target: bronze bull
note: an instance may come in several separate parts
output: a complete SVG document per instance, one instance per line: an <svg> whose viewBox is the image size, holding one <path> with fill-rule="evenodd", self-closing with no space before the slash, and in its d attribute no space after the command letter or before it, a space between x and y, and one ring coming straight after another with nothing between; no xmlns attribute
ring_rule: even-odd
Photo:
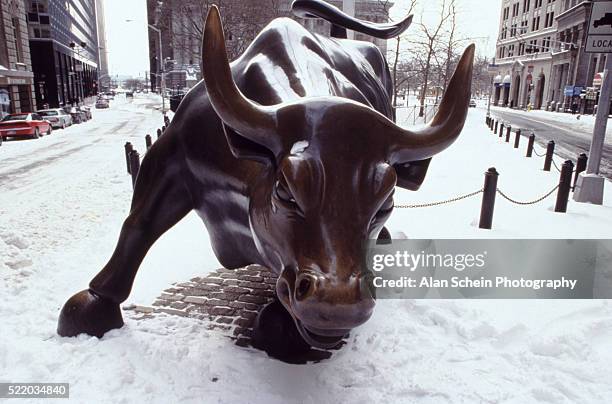
<svg viewBox="0 0 612 404"><path fill-rule="evenodd" d="M375 305L363 265L365 239L377 238L393 209L393 194L395 185L415 191L422 183L431 157L449 146L459 136L468 111L474 46L469 46L461 59L434 118L426 127L417 131L405 130L394 123L391 80L386 61L378 48L370 43L325 37L311 33L294 21L283 17L270 22L238 60L228 64L220 16L215 6L208 13L203 36L202 61L203 80L186 95L165 133L146 154L137 180L130 212L123 225L115 251L107 264L85 290L70 298L60 313L58 333L64 337L85 333L101 337L106 331L123 326L119 305L128 297L137 271L149 248L159 237L192 210L196 210L207 227L216 256L226 268L235 268L254 263L266 266L279 275L275 292L306 343L318 347L333 347L351 329L368 320ZM321 1L300 0L293 3L294 12L306 17L319 16L335 23L336 33L348 28L385 38L397 35L410 25L411 16L396 24L371 24L354 19Z"/></svg>

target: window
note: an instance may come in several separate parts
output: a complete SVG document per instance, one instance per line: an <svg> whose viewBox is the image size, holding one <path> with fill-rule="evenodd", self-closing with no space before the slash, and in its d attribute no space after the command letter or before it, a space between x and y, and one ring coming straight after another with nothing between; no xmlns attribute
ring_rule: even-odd
<svg viewBox="0 0 612 404"><path fill-rule="evenodd" d="M529 11L530 5L530 0L524 0L523 5L523 11L524 13Z"/></svg>
<svg viewBox="0 0 612 404"><path fill-rule="evenodd" d="M522 41L519 45L518 51L518 55L521 56L525 53L525 43L523 42Z"/></svg>
<svg viewBox="0 0 612 404"><path fill-rule="evenodd" d="M13 31L15 43L16 54L16 58L18 63L23 63L24 58L23 57L23 53L21 33L20 29L19 20L16 16L12 18Z"/></svg>

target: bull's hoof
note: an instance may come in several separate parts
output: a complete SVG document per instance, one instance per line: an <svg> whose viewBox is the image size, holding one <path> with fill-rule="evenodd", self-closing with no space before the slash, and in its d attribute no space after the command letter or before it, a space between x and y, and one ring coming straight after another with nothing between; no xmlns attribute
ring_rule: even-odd
<svg viewBox="0 0 612 404"><path fill-rule="evenodd" d="M57 331L60 336L71 337L83 333L100 338L109 330L119 328L124 324L122 318L119 305L109 299L100 296L89 290L83 290L70 298L63 307L60 314Z"/></svg>
<svg viewBox="0 0 612 404"><path fill-rule="evenodd" d="M301 336L291 316L279 301L275 300L263 308L259 314L253 329L252 345L256 348L263 350L272 357L288 363L305 363L311 361L317 361L331 357L331 353L324 351L314 350Z"/></svg>

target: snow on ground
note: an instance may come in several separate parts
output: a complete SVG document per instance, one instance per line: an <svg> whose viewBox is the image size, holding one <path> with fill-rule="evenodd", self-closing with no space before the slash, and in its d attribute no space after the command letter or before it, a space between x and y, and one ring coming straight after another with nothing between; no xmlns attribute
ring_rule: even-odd
<svg viewBox="0 0 612 404"><path fill-rule="evenodd" d="M58 311L69 296L83 288L110 256L131 197L131 181L125 170L123 143L130 140L142 152L145 134L161 126L161 114L151 108L151 97L136 98L132 103L117 99L109 111L95 111L94 120L36 141L6 142L0 149L0 291L3 303L0 307L0 381L70 382L72 402L142 403L195 402L307 402L316 403L355 402L488 402L492 403L563 402L608 403L612 401L612 386L609 381L612 358L612 304L608 301L413 301L380 301L372 319L351 333L349 343L329 360L309 365L289 365L270 359L258 351L236 347L230 340L206 329L200 321L163 315L142 321L125 311L126 325L99 340L93 337L59 338L55 332ZM612 237L612 188L608 182L604 206L581 205L570 201L567 215L551 212L554 196L532 207L514 206L498 198L492 231L477 229L480 197L432 208L396 210L389 221L390 228L415 238ZM525 159L523 142L520 153L490 134L484 124L484 111L471 109L461 140L434 159L420 192L397 191L396 204L438 201L481 188L485 169L494 165L500 173L499 187L517 199L533 199L548 191L559 180L556 172L542 172L540 159ZM206 273L220 266L211 251L206 230L193 213L172 229L152 248L139 273L129 301L147 305L170 283Z"/></svg>

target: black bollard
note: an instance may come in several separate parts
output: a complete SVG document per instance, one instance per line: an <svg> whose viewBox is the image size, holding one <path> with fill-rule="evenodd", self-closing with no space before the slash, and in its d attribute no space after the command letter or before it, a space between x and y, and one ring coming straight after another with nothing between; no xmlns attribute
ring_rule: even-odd
<svg viewBox="0 0 612 404"><path fill-rule="evenodd" d="M158 128L157 131L157 136L158 140L160 138L162 134L162 130Z"/></svg>
<svg viewBox="0 0 612 404"><path fill-rule="evenodd" d="M571 160L567 160L562 164L560 176L559 185L555 207L555 212L559 212L563 213L567 212L567 206L571 187L572 177L573 168L574 166Z"/></svg>
<svg viewBox="0 0 612 404"><path fill-rule="evenodd" d="M497 183L499 174L493 166L485 172L485 176L481 209L480 215L479 228L486 229L491 229L495 202L495 198L497 193Z"/></svg>
<svg viewBox="0 0 612 404"><path fill-rule="evenodd" d="M164 115L164 124L166 127L169 126L170 120L168 116L166 115Z"/></svg>
<svg viewBox="0 0 612 404"><path fill-rule="evenodd" d="M166 128L166 127L164 124L161 129L162 134L165 132Z"/></svg>
<svg viewBox="0 0 612 404"><path fill-rule="evenodd" d="M533 133L531 133L528 139L528 143L526 157L532 157L534 144L535 140L535 134Z"/></svg>
<svg viewBox="0 0 612 404"><path fill-rule="evenodd" d="M494 134L497 134L498 132L498 126L499 122L500 121L496 120L494 126Z"/></svg>
<svg viewBox="0 0 612 404"><path fill-rule="evenodd" d="M151 148L152 144L152 139L149 133L145 136L146 148L148 151Z"/></svg>
<svg viewBox="0 0 612 404"><path fill-rule="evenodd" d="M579 174L584 171L585 171L587 164L588 158L586 154L585 153L581 153L578 158L577 160L575 174L573 183L572 190L575 190L575 188Z"/></svg>
<svg viewBox="0 0 612 404"><path fill-rule="evenodd" d="M139 154L136 150L132 150L129 155L130 159L131 172L132 178L133 187L134 189L140 166L140 156Z"/></svg>
<svg viewBox="0 0 612 404"><path fill-rule="evenodd" d="M514 148L519 148L519 145L521 133L521 129L517 129L515 133Z"/></svg>
<svg viewBox="0 0 612 404"><path fill-rule="evenodd" d="M130 174L131 172L130 166L130 162L129 155L133 148L132 144L130 142L126 142L124 146L125 152L126 163L127 169L127 173Z"/></svg>
<svg viewBox="0 0 612 404"><path fill-rule="evenodd" d="M550 171L553 157L554 154L555 142L552 140L548 142L543 171Z"/></svg>
<svg viewBox="0 0 612 404"><path fill-rule="evenodd" d="M506 137L505 142L508 143L509 143L511 135L511 131L512 127L509 125L507 128L506 133Z"/></svg>
<svg viewBox="0 0 612 404"><path fill-rule="evenodd" d="M485 119L485 123L488 127L489 123L489 116L486 116Z"/></svg>
<svg viewBox="0 0 612 404"><path fill-rule="evenodd" d="M501 138L503 136L504 130L504 123L501 123L500 129L499 132L499 137Z"/></svg>

